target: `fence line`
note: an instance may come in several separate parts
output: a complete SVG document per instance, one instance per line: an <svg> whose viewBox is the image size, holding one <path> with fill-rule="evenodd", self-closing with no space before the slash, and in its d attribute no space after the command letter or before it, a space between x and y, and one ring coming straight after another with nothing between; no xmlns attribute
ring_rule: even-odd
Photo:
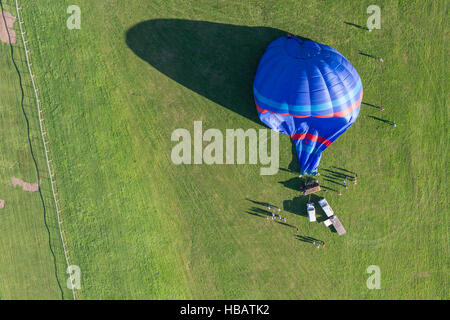
<svg viewBox="0 0 450 320"><path fill-rule="evenodd" d="M26 42L24 35L26 34L23 30L23 22L20 15L20 9L18 4L18 0L15 0L16 12L22 40L24 46L27 65L33 87L34 91L38 114L39 124L41 135L42 140L44 147L46 161L50 179L52 192L56 210L57 215L58 225L60 235L63 247L65 258L68 269L70 265L67 251L68 252L64 238L63 233L62 226L62 220L60 216L61 211L60 211L56 195L55 186L55 181L53 178L53 172L50 165L51 159L49 159L49 152L48 143L45 139L44 135L46 134L44 131L42 123L44 119L42 115L42 111L40 105L40 100L38 95L38 91L31 68L31 65L29 57L29 51L27 47L28 39ZM76 298L75 290L72 285L72 290L74 301ZM73 283L72 273L69 273L71 283Z"/></svg>

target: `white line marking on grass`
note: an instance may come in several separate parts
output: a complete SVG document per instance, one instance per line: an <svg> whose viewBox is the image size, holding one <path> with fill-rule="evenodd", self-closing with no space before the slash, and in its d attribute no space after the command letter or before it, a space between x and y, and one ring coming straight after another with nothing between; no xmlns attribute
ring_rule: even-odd
<svg viewBox="0 0 450 320"><path fill-rule="evenodd" d="M37 94L38 89L37 88L34 80L34 76L31 70L31 65L28 54L29 54L26 43L24 36L25 32L23 30L22 25L23 23L20 16L19 8L18 4L18 0L15 0L16 10L17 14L17 18L19 22L20 32L26 55L26 60L28 69L32 83L34 89L36 102L38 113L40 130L45 152L46 161L49 173L51 185L52 192L55 204L58 222L59 230L60 235L63 247L65 258L68 269L70 266L68 256L61 226L60 211L57 200L55 191L54 186L53 174L50 165L48 155L49 151L44 137L44 133L42 124L43 118L41 115L40 101ZM72 286L72 290L74 301L76 298L74 288ZM70 280L72 281L72 275L73 274L69 273Z"/></svg>

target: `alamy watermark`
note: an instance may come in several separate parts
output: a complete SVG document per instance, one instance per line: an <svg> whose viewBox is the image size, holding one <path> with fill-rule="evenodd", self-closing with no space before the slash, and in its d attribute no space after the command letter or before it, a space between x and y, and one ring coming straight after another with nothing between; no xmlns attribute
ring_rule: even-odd
<svg viewBox="0 0 450 320"><path fill-rule="evenodd" d="M373 29L381 29L381 8L377 5L369 5L367 8L367 14L371 14L370 15L367 20L367 27L370 31Z"/></svg>
<svg viewBox="0 0 450 320"><path fill-rule="evenodd" d="M367 288L371 290L376 289L381 289L381 270L379 266L375 265L371 265L366 269L366 273L371 274L367 280L366 283Z"/></svg>
<svg viewBox="0 0 450 320"><path fill-rule="evenodd" d="M77 290L81 289L81 270L79 266L75 265L69 265L66 271L69 275L69 276L66 283L67 284L67 288L71 290L77 289Z"/></svg>
<svg viewBox="0 0 450 320"><path fill-rule="evenodd" d="M81 29L81 10L79 6L75 5L70 5L67 9L67 14L71 14L67 20L66 24L68 29L71 30L77 29L77 30Z"/></svg>
<svg viewBox="0 0 450 320"><path fill-rule="evenodd" d="M260 175L273 175L277 173L279 168L279 133L269 129L261 129L257 130L252 128L246 130L240 129L226 129L225 134L219 129L210 128L203 132L203 126L202 121L194 121L193 134L188 130L183 128L174 129L171 136L171 141L179 142L172 149L171 156L172 162L177 165L182 164L205 164L209 165L216 164L259 164L263 166L260 169ZM270 130L270 154L268 151L269 133ZM205 141L208 145L204 146Z"/></svg>

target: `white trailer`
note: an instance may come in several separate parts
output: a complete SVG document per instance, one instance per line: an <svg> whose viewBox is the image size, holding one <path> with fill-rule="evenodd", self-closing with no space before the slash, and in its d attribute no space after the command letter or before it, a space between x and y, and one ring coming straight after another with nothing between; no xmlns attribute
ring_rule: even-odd
<svg viewBox="0 0 450 320"><path fill-rule="evenodd" d="M307 210L309 218L309 221L312 222L316 221L316 217L315 208L313 203L307 203Z"/></svg>
<svg viewBox="0 0 450 320"><path fill-rule="evenodd" d="M318 201L318 202L328 217L332 217L334 215L334 211L333 210L328 203L325 198L322 199Z"/></svg>

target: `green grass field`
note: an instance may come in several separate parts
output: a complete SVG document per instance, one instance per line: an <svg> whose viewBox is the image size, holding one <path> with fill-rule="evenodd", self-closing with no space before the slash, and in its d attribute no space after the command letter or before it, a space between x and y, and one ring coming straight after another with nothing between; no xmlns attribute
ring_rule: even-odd
<svg viewBox="0 0 450 320"><path fill-rule="evenodd" d="M51 198L50 187L41 138L39 134L38 122L35 102L33 98L30 79L27 73L23 49L18 42L11 55L10 45L1 43L0 48L0 135L0 199L6 200L6 207L0 211L0 299L53 299L70 298L72 293L66 289L66 266L58 231L56 212ZM13 188L11 178L16 177L35 184L38 180L34 160L36 162L41 180L41 194L25 192L19 187ZM13 7L4 4L5 11L13 12ZM20 83L15 64L23 78ZM22 84L24 97L22 110L22 92L20 84ZM29 126L29 136L28 134L27 121ZM0 21L4 23L2 15Z"/></svg>
<svg viewBox="0 0 450 320"><path fill-rule="evenodd" d="M22 12L48 130L71 264L81 266L82 287L77 294L82 299L449 299L449 235L446 166L448 159L448 87L447 82L448 6L446 1L381 1L382 28L370 33L343 22L366 25L366 8L374 1L267 1L207 0L183 1L153 0L107 1L77 0L81 12L81 30L69 30L66 26L68 1L39 0L39 5L22 0ZM350 60L362 77L365 103L385 106L385 112L363 104L358 121L322 155L320 183L343 193L340 198L335 191L324 193L348 232L341 237L320 224L308 222L303 199L296 190L300 183L295 172L281 169L275 176L261 176L259 165L173 165L170 156L173 145L170 134L177 128L193 129L193 121L202 119L204 128L265 128L258 120L252 98L252 82L260 56L269 42L287 31L334 47ZM8 187L9 176L21 174L25 179L36 180L20 106L20 90L7 45L0 46L2 76L0 101L1 167L19 164L1 172L0 199L9 197L8 207L0 212L0 291L3 298L31 297L60 298L39 197ZM72 297L65 287L65 264L48 182L42 186L64 299ZM345 189L326 181L326 169L343 168L359 173L358 185ZM33 121L31 132L41 174L46 175L33 101L28 98L26 105ZM282 206L289 226L266 222L260 201ZM282 169L296 168L289 137L280 136L280 165ZM368 290L366 267L377 264L381 270L381 290ZM324 240L327 247L319 250L295 237L295 226L301 235ZM379 63L359 52L384 57L383 70ZM396 129L369 116L396 121ZM16 45L16 54L23 59L23 47ZM27 77L22 61L22 77Z"/></svg>

